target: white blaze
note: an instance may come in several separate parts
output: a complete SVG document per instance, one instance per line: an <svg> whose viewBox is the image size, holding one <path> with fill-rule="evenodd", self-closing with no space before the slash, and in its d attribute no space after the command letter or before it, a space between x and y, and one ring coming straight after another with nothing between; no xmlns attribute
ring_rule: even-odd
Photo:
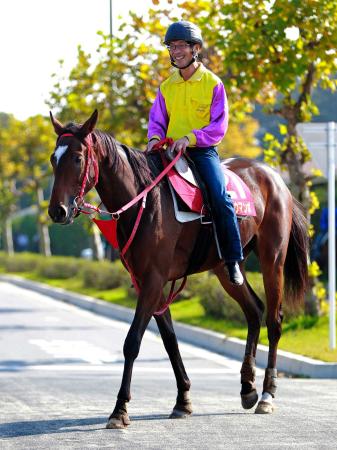
<svg viewBox="0 0 337 450"><path fill-rule="evenodd" d="M60 159L66 151L67 151L68 147L67 145L61 145L63 146L58 146L54 153L56 158L56 164L58 165Z"/></svg>

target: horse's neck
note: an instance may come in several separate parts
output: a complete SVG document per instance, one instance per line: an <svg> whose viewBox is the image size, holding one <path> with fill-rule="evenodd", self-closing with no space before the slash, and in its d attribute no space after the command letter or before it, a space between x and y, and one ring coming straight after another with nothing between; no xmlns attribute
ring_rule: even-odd
<svg viewBox="0 0 337 450"><path fill-rule="evenodd" d="M102 201L108 210L108 211L113 212L117 210L136 197L137 192L134 175L129 164L125 153L123 150L117 149L118 153L116 160L118 159L118 163L116 165L118 169L110 167L106 158L100 163L99 172L99 180L96 189Z"/></svg>

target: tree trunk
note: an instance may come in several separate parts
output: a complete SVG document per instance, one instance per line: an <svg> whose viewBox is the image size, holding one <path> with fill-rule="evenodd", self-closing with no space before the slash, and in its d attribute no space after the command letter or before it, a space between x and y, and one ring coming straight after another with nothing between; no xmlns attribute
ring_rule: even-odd
<svg viewBox="0 0 337 450"><path fill-rule="evenodd" d="M93 225L92 229L93 235L93 256L95 260L99 260L99 261L104 259L104 250L102 241L99 229L96 225Z"/></svg>
<svg viewBox="0 0 337 450"><path fill-rule="evenodd" d="M50 239L48 225L44 222L43 217L45 213L43 207L44 197L43 190L39 185L36 190L37 195L38 217L38 225L39 243L39 247L40 253L46 256L51 256L50 243Z"/></svg>
<svg viewBox="0 0 337 450"><path fill-rule="evenodd" d="M3 234L4 248L5 252L9 255L13 255L14 253L13 235L12 232L12 222L10 218L6 218L3 223Z"/></svg>

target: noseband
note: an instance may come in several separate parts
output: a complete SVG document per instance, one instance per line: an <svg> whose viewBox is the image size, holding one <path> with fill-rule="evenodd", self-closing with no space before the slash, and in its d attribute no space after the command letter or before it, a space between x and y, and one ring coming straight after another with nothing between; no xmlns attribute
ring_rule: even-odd
<svg viewBox="0 0 337 450"><path fill-rule="evenodd" d="M73 207L77 213L81 211L80 205L84 202L84 194L87 183L90 183L91 179L90 178L90 171L91 165L93 165L94 173L94 179L93 184L91 188L95 187L98 181L99 172L98 168L98 164L95 158L94 159L93 141L91 133L83 140L87 150L87 155L85 163L85 169L83 178L80 189L78 195L74 198L73 203ZM62 137L77 137L71 133L65 133L59 136L58 141Z"/></svg>

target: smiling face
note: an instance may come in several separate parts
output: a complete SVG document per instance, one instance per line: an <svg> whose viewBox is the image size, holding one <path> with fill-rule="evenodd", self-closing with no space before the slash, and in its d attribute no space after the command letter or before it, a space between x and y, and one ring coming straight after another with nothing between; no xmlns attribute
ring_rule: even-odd
<svg viewBox="0 0 337 450"><path fill-rule="evenodd" d="M186 66L190 62L193 55L193 51L199 53L201 46L197 44L190 45L190 44L183 40L177 40L175 41L171 41L168 47L172 58L174 62L178 68L182 68Z"/></svg>

